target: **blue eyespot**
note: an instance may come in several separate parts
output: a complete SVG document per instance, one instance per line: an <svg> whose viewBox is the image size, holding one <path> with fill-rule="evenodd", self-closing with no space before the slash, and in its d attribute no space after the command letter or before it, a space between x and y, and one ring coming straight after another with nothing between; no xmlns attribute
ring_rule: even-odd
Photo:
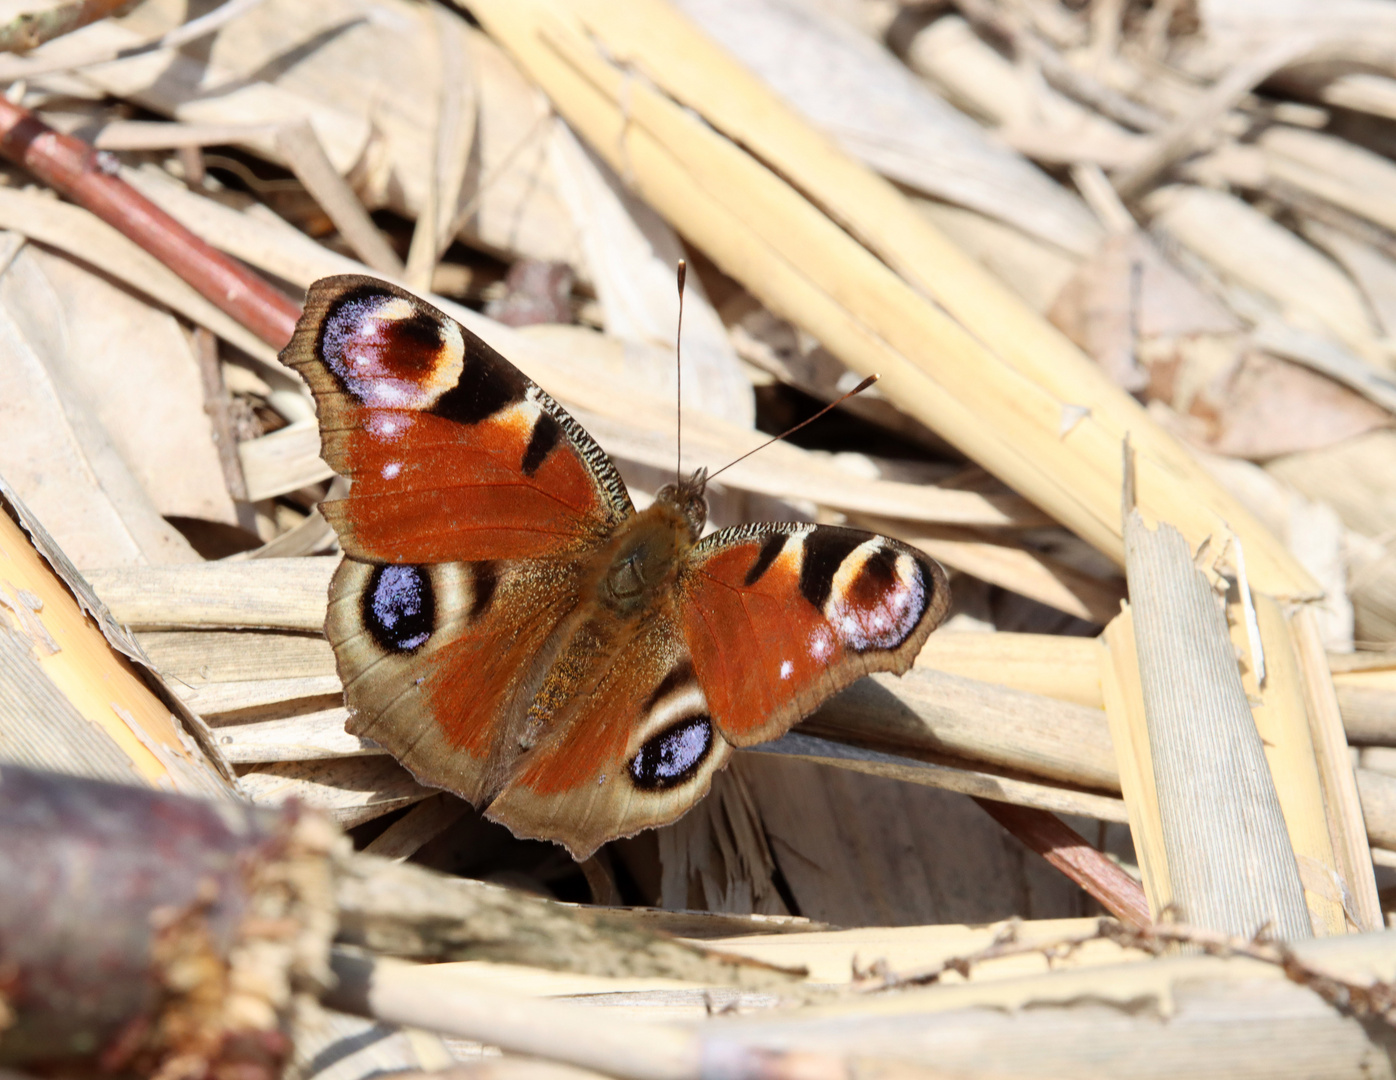
<svg viewBox="0 0 1396 1080"><path fill-rule="evenodd" d="M711 751L713 736L710 718L704 714L685 718L657 734L644 743L629 765L631 776L637 787L647 790L664 790L681 784L694 773Z"/></svg>
<svg viewBox="0 0 1396 1080"><path fill-rule="evenodd" d="M401 565L385 565L374 568L365 595L364 624L381 647L394 652L409 652L418 648L429 639L434 629L435 603L430 578L420 567Z"/></svg>

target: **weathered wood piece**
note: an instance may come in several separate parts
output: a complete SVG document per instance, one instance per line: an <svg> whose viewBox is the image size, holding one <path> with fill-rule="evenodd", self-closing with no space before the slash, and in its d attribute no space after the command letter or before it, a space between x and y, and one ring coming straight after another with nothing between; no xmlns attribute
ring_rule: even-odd
<svg viewBox="0 0 1396 1080"><path fill-rule="evenodd" d="M293 809L278 813L0 765L0 964L7 973L3 993L7 1022L0 1036L0 1065L27 1068L97 1068L151 1075L174 1062L214 1074L229 1069L252 1080L275 1080L290 1049L287 1031L295 994L323 988L329 977L327 959L335 922L330 857L338 835L321 817Z"/></svg>

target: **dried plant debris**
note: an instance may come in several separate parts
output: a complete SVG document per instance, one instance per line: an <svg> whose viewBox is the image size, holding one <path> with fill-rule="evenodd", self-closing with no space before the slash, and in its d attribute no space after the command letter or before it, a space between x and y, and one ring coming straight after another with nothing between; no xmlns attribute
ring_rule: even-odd
<svg viewBox="0 0 1396 1080"><path fill-rule="evenodd" d="M1329 1042L1333 1076L1390 1042L1391 971L1349 965L1342 941L1396 913L1396 67L1396 15L1378 0L1268 4L1239 0L634 0L261 0L16 3L0 23L0 761L261 805L283 823L308 806L345 831L360 855L336 866L345 986L372 969L398 997L263 1001L256 1075L355 1080L386 1070L631 1076L720 1053L729 1073L963 1065L936 1025L955 1017L994 1075L1075 1074L1082 1064L1016 1012L989 1021L951 993L1087 1012L1185 966L1258 1025L1299 1007ZM861 680L777 743L742 749L693 811L673 824L608 843L579 864L557 845L517 837L456 796L425 786L373 740L347 734L342 680L322 627L343 541L322 506L351 490L326 462L310 389L278 359L312 282L338 273L380 276L422 295L518 365L594 435L643 509L675 474L680 384L684 470L721 468L878 374L877 384L716 478L708 490L710 530L757 521L849 526L893 535L947 567L955 605L907 674ZM1245 890L1234 874L1196 881L1200 835L1236 839L1220 794L1189 803L1158 734L1218 708L1224 682L1232 730L1212 751L1268 793L1267 872L1284 888L1283 917L1190 918ZM649 1010L663 1036L633 1059L570 1051L566 1002L492 1042L468 1017L428 1035L434 987L478 1003L497 991ZM1211 635L1209 679L1172 678L1204 698L1169 719L1150 667L1170 618L1193 653ZM196 1016L187 1063L152 1035L127 1057L137 1071L222 1061ZM170 950L211 972L200 907L162 921ZM1209 981L1242 963L1280 973L1300 999ZM1129 544L1175 542L1174 572L1125 571ZM1205 1022L1191 991L1161 990L1191 1022ZM1131 1013L1131 1038L1153 1047L1157 1023ZM632 1034L608 1013L596 1045ZM688 264L680 342L675 264ZM925 1025L897 1043L901 1008ZM1150 1053L1160 1076L1189 1059ZM1017 1037L1048 1049L1012 1058Z"/></svg>

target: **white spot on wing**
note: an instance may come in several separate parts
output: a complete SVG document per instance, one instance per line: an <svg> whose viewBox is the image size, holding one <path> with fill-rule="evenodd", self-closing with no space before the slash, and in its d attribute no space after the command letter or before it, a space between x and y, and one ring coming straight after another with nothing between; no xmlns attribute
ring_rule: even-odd
<svg viewBox="0 0 1396 1080"><path fill-rule="evenodd" d="M382 478L388 480L395 479L401 473L402 467L402 462L388 462L383 467L381 471Z"/></svg>
<svg viewBox="0 0 1396 1080"><path fill-rule="evenodd" d="M780 679L787 680L792 676L794 669L794 665L791 660L787 659L782 661L780 668Z"/></svg>

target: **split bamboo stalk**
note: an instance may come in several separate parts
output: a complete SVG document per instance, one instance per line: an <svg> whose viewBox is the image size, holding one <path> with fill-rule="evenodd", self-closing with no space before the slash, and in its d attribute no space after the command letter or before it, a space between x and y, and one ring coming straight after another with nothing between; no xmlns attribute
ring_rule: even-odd
<svg viewBox="0 0 1396 1080"><path fill-rule="evenodd" d="M1303 680L1312 742L1322 789L1324 811L1339 872L1345 887L1347 905L1360 930L1379 930L1383 922L1364 816L1334 686L1314 615L1305 608L1295 613L1290 621Z"/></svg>
<svg viewBox="0 0 1396 1080"><path fill-rule="evenodd" d="M1169 876L1180 921L1246 938L1266 928L1286 941L1312 936L1294 852L1289 843L1283 814L1232 651L1223 611L1208 581L1194 565L1188 541L1166 522L1151 530L1138 510L1129 505L1127 484L1125 527L1127 564L1142 693Z"/></svg>
<svg viewBox="0 0 1396 1080"><path fill-rule="evenodd" d="M1242 658L1242 682L1273 780L1315 935L1328 936L1347 932L1343 883L1332 844L1307 709L1305 690L1287 620L1276 601L1259 593L1253 598L1266 677L1262 686L1257 679L1258 664L1246 628L1246 620L1239 602L1230 607L1231 642L1236 655Z"/></svg>
<svg viewBox="0 0 1396 1080"><path fill-rule="evenodd" d="M575 129L670 222L774 310L802 325L858 373L881 372L886 395L1107 554L1124 558L1117 504L1120 482L1119 445L1128 431L1140 447L1140 503L1154 516L1177 522L1194 544L1229 525L1244 540L1256 584L1281 596L1313 595L1318 587L1270 534L1200 469L1192 457L1064 338L933 230L894 188L835 149L748 73L660 0L624 5L474 0L470 9L544 89Z"/></svg>
<svg viewBox="0 0 1396 1080"><path fill-rule="evenodd" d="M232 773L219 759L202 724L172 697L161 700L159 680L137 666L138 651L115 625L103 628L104 609L54 542L0 478L0 759L81 776L157 786L208 796L231 798ZM180 724L205 743L201 750Z"/></svg>

